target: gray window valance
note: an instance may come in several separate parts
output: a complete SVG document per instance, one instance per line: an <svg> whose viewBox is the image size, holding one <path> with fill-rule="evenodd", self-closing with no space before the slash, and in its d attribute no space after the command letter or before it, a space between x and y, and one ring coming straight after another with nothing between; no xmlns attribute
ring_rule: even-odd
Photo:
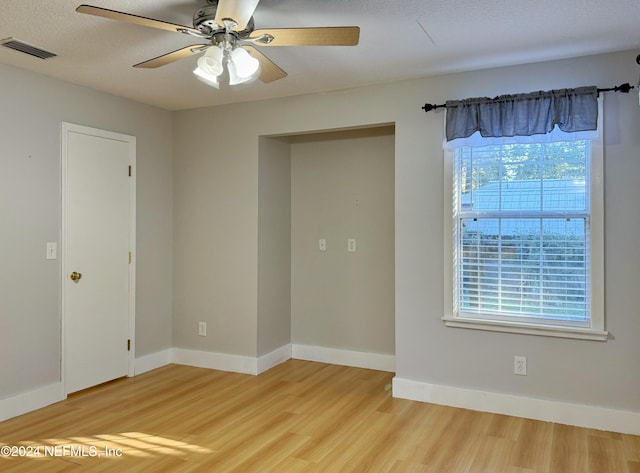
<svg viewBox="0 0 640 473"><path fill-rule="evenodd" d="M446 102L446 137L448 141L459 138L466 138L478 131L484 137L500 137L527 136L550 133L556 125L564 132L575 132L596 130L598 114L598 91L596 85L571 89L563 89L522 94L504 95L493 98L482 97Z"/></svg>

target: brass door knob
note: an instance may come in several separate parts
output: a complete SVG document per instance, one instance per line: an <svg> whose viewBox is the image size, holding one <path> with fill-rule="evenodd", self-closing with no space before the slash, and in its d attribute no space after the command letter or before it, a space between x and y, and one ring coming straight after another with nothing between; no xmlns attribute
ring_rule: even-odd
<svg viewBox="0 0 640 473"><path fill-rule="evenodd" d="M70 278L72 280L75 282L77 282L82 278L82 274L74 271L74 272L71 273Z"/></svg>

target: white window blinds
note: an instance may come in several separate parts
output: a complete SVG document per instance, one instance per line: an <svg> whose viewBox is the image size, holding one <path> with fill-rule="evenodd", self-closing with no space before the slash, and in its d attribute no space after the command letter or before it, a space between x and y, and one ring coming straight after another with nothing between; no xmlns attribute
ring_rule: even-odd
<svg viewBox="0 0 640 473"><path fill-rule="evenodd" d="M590 325L590 260L589 235L590 231L589 140L558 142L502 144L483 146L462 146L455 149L454 188L454 238L455 244L454 309L460 317L484 318L581 326Z"/></svg>

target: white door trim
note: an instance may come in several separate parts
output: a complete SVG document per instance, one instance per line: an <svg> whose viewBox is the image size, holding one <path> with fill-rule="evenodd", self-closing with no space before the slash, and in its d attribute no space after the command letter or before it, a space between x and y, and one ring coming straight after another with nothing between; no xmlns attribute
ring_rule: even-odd
<svg viewBox="0 0 640 473"><path fill-rule="evenodd" d="M136 167L136 138L132 136L70 123L61 122L61 202L60 247L61 251L60 278L60 299L61 355L60 366L61 380L66 396L67 390L65 383L65 338L66 322L65 299L65 283L67 275L66 249L67 219L66 213L67 201L68 146L68 137L71 132L81 133L125 142L129 144L129 164L131 168L131 177L129 184L130 219L129 224L129 246L131 254L131 262L129 266L129 286L128 337L131 342L130 349L128 353L128 376L135 376L135 308L136 254L136 179L135 175Z"/></svg>

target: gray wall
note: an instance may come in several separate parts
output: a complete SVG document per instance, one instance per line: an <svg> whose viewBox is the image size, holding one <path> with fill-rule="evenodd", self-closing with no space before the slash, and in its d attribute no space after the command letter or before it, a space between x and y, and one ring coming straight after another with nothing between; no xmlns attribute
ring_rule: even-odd
<svg viewBox="0 0 640 473"><path fill-rule="evenodd" d="M136 356L143 355L171 347L172 207L172 116L168 112L54 80L8 66L0 65L0 151L0 259L2 266L0 279L0 399L60 381L60 303L59 296L61 251L57 260L45 260L45 242L59 241L60 223L60 138L62 121L129 134L137 137L137 245Z"/></svg>
<svg viewBox="0 0 640 473"><path fill-rule="evenodd" d="M173 329L173 347L255 357L257 352L258 222L258 135L243 135L245 125L258 117L251 112L247 117L237 116L227 120L210 108L174 113L174 220ZM197 330L199 321L207 322L207 337L200 337Z"/></svg>
<svg viewBox="0 0 640 473"><path fill-rule="evenodd" d="M440 103L447 99L484 96L585 85L610 86L635 79L639 76L634 51L611 54L450 75L337 92L181 112L176 112L175 198L176 226L174 288L174 336L180 347L199 348L193 321L203 314L215 321L228 336L206 342L208 350L252 355L256 353L258 246L258 140L260 136L313 132L388 123L395 123L395 346L397 375L403 379L636 411L640 411L640 375L636 367L640 354L640 320L634 297L640 285L640 254L633 246L640 231L640 219L634 218L636 202L640 202L640 158L640 111L637 94L605 96L605 193L606 323L612 339L604 343L449 328L443 325L443 116L441 112L424 113L420 108L425 101ZM529 375L525 377L512 375L513 354L527 355ZM212 145L203 153L196 145L204 135Z"/></svg>
<svg viewBox="0 0 640 473"><path fill-rule="evenodd" d="M291 138L292 232L292 257L291 299L292 343L299 344L393 355L395 351L394 278L394 127L379 127L328 133L301 135ZM356 238L356 252L347 252L348 238ZM327 241L327 251L319 252L318 241L321 237Z"/></svg>
<svg viewBox="0 0 640 473"><path fill-rule="evenodd" d="M637 80L636 50L611 54L458 74L336 92L236 105L170 113L0 65L0 102L0 232L2 236L0 292L0 397L25 391L59 381L59 261L44 260L44 243L58 240L60 215L59 162L60 121L67 121L134 135L138 138L138 204L137 357L173 346L251 356L276 344L258 341L268 332L259 329L259 137L285 135L394 123L395 127L395 344L397 375L404 379L640 412L640 375L636 367L640 354L640 318L635 297L640 284L640 253L634 249L640 227L635 208L640 199L640 109L637 95L605 94L605 296L606 324L612 338L605 343L447 328L443 324L443 168L442 163L443 113L421 111L423 102L593 84L604 87ZM528 377L511 374L514 353L528 356ZM197 337L197 321L209 321L209 336Z"/></svg>
<svg viewBox="0 0 640 473"><path fill-rule="evenodd" d="M605 343L447 328L442 326L442 268L436 263L441 260L442 222L432 227L434 219L403 220L396 225L398 268L421 267L425 269L398 271L397 285L408 289L397 295L397 366L399 375L406 379L592 405L640 411L640 372L632 367L640 357L640 313L634 301L634 294L640 286L640 254L632 248L632 242L640 230L640 220L632 217L640 197L640 187L632 183L640 177L640 111L637 92L627 95L608 93L604 98L605 300L605 322L612 338ZM629 81L633 83L638 75L637 52L620 53L445 76L430 80L423 99L440 103L445 99L484 96L586 85L608 87ZM442 130L442 114L432 112L422 119L426 132L422 140L416 137L415 144L426 149L424 163L399 177L406 189L412 189L414 204L398 203L432 216L441 209L442 182L441 151L436 144L442 137L431 136L433 130ZM529 376L521 377L511 374L514 354L527 355ZM415 253L415 235L427 242L423 251Z"/></svg>
<svg viewBox="0 0 640 473"><path fill-rule="evenodd" d="M258 256L257 355L261 356L291 343L387 354L394 354L394 217L393 175L394 129L383 127L259 139L258 188ZM347 238L357 238L358 245L355 253L347 253ZM329 245L326 252L319 252L317 241L325 237Z"/></svg>
<svg viewBox="0 0 640 473"><path fill-rule="evenodd" d="M259 186L258 269L258 322L257 355L261 356L291 343L291 186L290 145L285 140L262 137L259 143Z"/></svg>

